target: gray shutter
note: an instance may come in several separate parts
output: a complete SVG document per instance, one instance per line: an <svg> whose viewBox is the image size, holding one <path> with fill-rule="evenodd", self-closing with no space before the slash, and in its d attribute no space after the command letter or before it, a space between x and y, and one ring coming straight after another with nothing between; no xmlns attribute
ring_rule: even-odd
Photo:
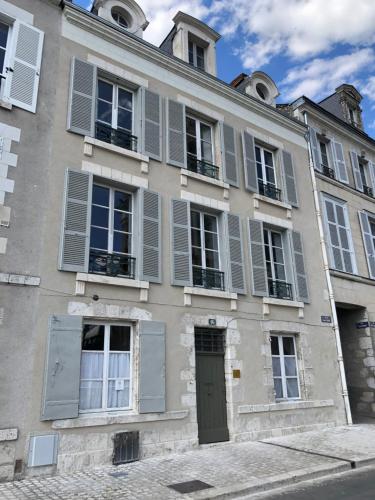
<svg viewBox="0 0 375 500"><path fill-rule="evenodd" d="M162 128L161 123L162 117L161 96L146 89L144 89L143 96L143 153L156 160L161 161L162 151L162 146L161 142L162 138Z"/></svg>
<svg viewBox="0 0 375 500"><path fill-rule="evenodd" d="M255 148L254 137L247 132L245 130L242 135L242 139L244 160L244 166L245 188L249 191L254 192L258 192L258 187L257 170L256 163Z"/></svg>
<svg viewBox="0 0 375 500"><path fill-rule="evenodd" d="M186 151L185 132L186 128L185 117L185 106L182 104L168 98L167 105L167 163L171 164L171 165L183 168L186 166Z"/></svg>
<svg viewBox="0 0 375 500"><path fill-rule="evenodd" d="M349 182L345 161L343 148L342 144L332 140L331 143L333 152L336 176L338 180L345 183Z"/></svg>
<svg viewBox="0 0 375 500"><path fill-rule="evenodd" d="M67 129L76 133L93 137L94 133L95 109L95 98L96 90L97 70L96 66L73 57L71 69L71 78L68 115L68 122Z"/></svg>
<svg viewBox="0 0 375 500"><path fill-rule="evenodd" d="M223 177L224 181L233 186L237 187L239 186L238 171L237 166L236 143L236 133L233 127L232 127L224 123L222 125L222 150L223 172Z"/></svg>
<svg viewBox="0 0 375 500"><path fill-rule="evenodd" d="M141 235L142 247L141 252L142 258L141 279L147 281L155 283L161 283L161 197L158 193L142 189L141 194L142 199L141 203L142 219Z"/></svg>
<svg viewBox="0 0 375 500"><path fill-rule="evenodd" d="M296 231L291 231L290 235L291 239L292 258L294 269L295 280L296 300L301 301L306 303L309 302L309 295L308 291L307 278L305 269L302 239L301 233Z"/></svg>
<svg viewBox="0 0 375 500"><path fill-rule="evenodd" d="M67 169L65 186L64 217L61 239L59 259L59 270L78 272L87 272L88 268L90 227L91 213L92 183L92 174L81 171L82 172Z"/></svg>
<svg viewBox="0 0 375 500"><path fill-rule="evenodd" d="M250 256L251 260L252 285L253 295L260 296L268 296L268 289L265 258L264 247L263 226L263 222L252 219L249 219Z"/></svg>
<svg viewBox="0 0 375 500"><path fill-rule="evenodd" d="M293 206L298 208L298 198L297 194L296 181L291 153L284 150L282 152L282 157L283 171L285 186L285 200Z"/></svg>
<svg viewBox="0 0 375 500"><path fill-rule="evenodd" d="M165 412L165 323L157 321L139 321L139 338L140 348L139 371L139 413Z"/></svg>
<svg viewBox="0 0 375 500"><path fill-rule="evenodd" d="M237 215L227 213L226 216L228 240L229 240L229 252L230 274L230 278L229 282L231 291L236 293L245 294L246 292L244 269L242 233L241 218Z"/></svg>
<svg viewBox="0 0 375 500"><path fill-rule="evenodd" d="M317 132L314 128L310 127L309 129L310 137L310 141L313 159L314 167L319 171L323 170L322 169L321 163L322 163L320 150L317 137Z"/></svg>
<svg viewBox="0 0 375 500"><path fill-rule="evenodd" d="M352 165L355 184L356 189L363 192L363 184L359 165L358 156L356 152L352 151L351 150L350 155Z"/></svg>
<svg viewBox="0 0 375 500"><path fill-rule="evenodd" d="M79 401L80 371L82 327L82 320L81 316L54 315L49 318L49 329L45 371L45 375L42 407L41 420L49 420L71 418L78 417Z"/></svg>
<svg viewBox="0 0 375 500"><path fill-rule="evenodd" d="M359 216L363 239L365 250L368 266L370 277L375 280L375 252L373 240L373 236L371 230L367 213L360 211L358 213Z"/></svg>
<svg viewBox="0 0 375 500"><path fill-rule="evenodd" d="M21 108L35 113L36 109L43 45L44 33L37 28L16 20L13 26L13 35L15 42L14 51L9 62L9 67L12 69L7 74L5 85L6 89L4 97L8 96L9 102Z"/></svg>
<svg viewBox="0 0 375 500"><path fill-rule="evenodd" d="M191 286L192 284L191 240L190 227L190 203L182 200L171 200L171 232L171 253L173 257L172 270L172 284L182 286Z"/></svg>

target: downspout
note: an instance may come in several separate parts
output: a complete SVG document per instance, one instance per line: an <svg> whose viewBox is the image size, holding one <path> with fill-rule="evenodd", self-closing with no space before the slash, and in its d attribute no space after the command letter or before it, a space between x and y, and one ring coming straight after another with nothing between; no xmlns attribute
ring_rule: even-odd
<svg viewBox="0 0 375 500"><path fill-rule="evenodd" d="M316 181L313 158L309 133L306 137L308 147L309 161L309 166L313 190L315 209L318 225L324 268L326 280L329 296L330 306L332 314L332 319L333 329L335 336L337 352L337 359L339 367L340 377L347 422L348 426L352 424L352 418L348 394L343 358L339 328L333 288L329 269L329 265L322 220L319 197ZM303 114L305 124L308 125L306 110L301 114Z"/></svg>

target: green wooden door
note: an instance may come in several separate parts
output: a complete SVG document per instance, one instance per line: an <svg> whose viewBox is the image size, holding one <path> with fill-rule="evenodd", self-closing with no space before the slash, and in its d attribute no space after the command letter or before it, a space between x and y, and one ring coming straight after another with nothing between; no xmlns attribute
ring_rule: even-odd
<svg viewBox="0 0 375 500"><path fill-rule="evenodd" d="M224 363L224 349L212 349L211 352L204 352L197 350L197 341L196 344L196 377L197 399L198 435L200 444L224 441L229 440L229 434L227 424L226 391L225 386ZM215 346L220 346L220 342L216 342ZM216 334L223 335L220 331ZM212 352L216 350L220 352Z"/></svg>

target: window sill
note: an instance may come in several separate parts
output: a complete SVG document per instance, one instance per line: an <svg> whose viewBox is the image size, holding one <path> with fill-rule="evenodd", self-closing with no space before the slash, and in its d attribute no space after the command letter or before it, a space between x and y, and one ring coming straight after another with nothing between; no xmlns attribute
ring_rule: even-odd
<svg viewBox="0 0 375 500"><path fill-rule="evenodd" d="M373 286L374 286L375 279L370 278L365 276L361 276L356 274L353 274L342 271L337 270L330 268L330 271L329 269L331 275L336 277L345 279L366 284Z"/></svg>
<svg viewBox="0 0 375 500"><path fill-rule="evenodd" d="M254 193L253 196L254 204L254 208L259 208L259 204L258 201L259 201L283 208L290 211L292 210L292 206L289 204L285 202L280 201L261 195L257 193Z"/></svg>
<svg viewBox="0 0 375 500"><path fill-rule="evenodd" d="M298 309L298 316L301 320L304 316L304 303L302 302L290 300L279 299L267 297L263 297L263 314L265 315L269 315L270 313L269 306L271 305L276 306L280 306L294 308Z"/></svg>
<svg viewBox="0 0 375 500"><path fill-rule="evenodd" d="M283 411L303 409L317 408L330 407L334 406L334 400L315 400L309 401L295 400L290 401L282 401L274 403L269 404L251 405L243 405L238 407L238 414L259 413L278 411Z"/></svg>
<svg viewBox="0 0 375 500"><path fill-rule="evenodd" d="M229 184L219 179L211 178L186 169L181 169L180 181L181 185L185 187L188 185L188 178L196 179L197 180L216 186L224 189L224 198L228 199L229 195L229 188L230 188Z"/></svg>
<svg viewBox="0 0 375 500"><path fill-rule="evenodd" d="M315 168L315 172L317 177L318 178L343 189L347 191L357 195L366 200L374 202L375 198L367 195L351 186L348 184L343 182L336 179L332 179L326 176L317 170Z"/></svg>
<svg viewBox="0 0 375 500"><path fill-rule="evenodd" d="M94 146L123 156L137 160L141 162L141 169L143 173L148 173L149 157L137 152L116 146L112 144L87 136L84 136L84 155L91 157L93 154L93 150Z"/></svg>
<svg viewBox="0 0 375 500"><path fill-rule="evenodd" d="M184 306L192 306L191 297L192 295L216 298L226 299L231 301L231 310L236 312L237 308L237 301L238 297L237 293L233 293L224 291L207 289L202 288L198 287L184 287Z"/></svg>
<svg viewBox="0 0 375 500"><path fill-rule="evenodd" d="M0 100L0 107L8 110L12 110L13 105L10 103L1 99Z"/></svg>
<svg viewBox="0 0 375 500"><path fill-rule="evenodd" d="M140 290L140 302L147 302L148 298L149 282L124 278L112 277L108 276L104 276L96 274L86 273L76 273L76 290L75 294L79 296L85 295L85 283L94 283L101 284L118 286L130 288L135 288Z"/></svg>
<svg viewBox="0 0 375 500"><path fill-rule="evenodd" d="M101 413L81 415L79 417L71 419L55 420L52 423L52 429L70 429L88 427L103 426L117 424L126 424L162 421L185 419L189 414L189 410L177 410L163 413L157 413L139 414L126 412L118 413L110 413L108 412L100 414Z"/></svg>

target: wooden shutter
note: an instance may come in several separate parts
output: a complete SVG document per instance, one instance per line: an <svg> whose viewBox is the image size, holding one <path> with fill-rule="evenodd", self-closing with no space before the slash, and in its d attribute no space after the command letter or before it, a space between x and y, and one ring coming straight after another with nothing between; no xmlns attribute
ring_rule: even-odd
<svg viewBox="0 0 375 500"><path fill-rule="evenodd" d="M320 148L318 142L317 136L317 132L314 128L310 127L309 129L310 137L310 141L313 159L314 166L316 170L321 171L322 171L322 162Z"/></svg>
<svg viewBox="0 0 375 500"><path fill-rule="evenodd" d="M155 192L145 190L141 190L141 215L142 219L141 236L142 245L141 246L141 279L147 281L157 283L161 283L161 196Z"/></svg>
<svg viewBox="0 0 375 500"><path fill-rule="evenodd" d="M373 240L373 236L371 230L368 216L366 212L360 211L358 212L362 234L365 250L369 272L370 277L375 280L375 252Z"/></svg>
<svg viewBox="0 0 375 500"><path fill-rule="evenodd" d="M143 91L143 153L156 160L161 161L162 153L162 127L161 123L162 117L161 96L144 88Z"/></svg>
<svg viewBox="0 0 375 500"><path fill-rule="evenodd" d="M172 200L171 205L171 232L171 243L173 260L172 261L172 284L182 286L191 286L192 284L191 240L190 227L190 203L182 200Z"/></svg>
<svg viewBox="0 0 375 500"><path fill-rule="evenodd" d="M35 113L36 109L43 45L44 33L36 28L17 20L13 26L14 48L9 63L10 70L7 74L5 94L5 98L12 104L21 108Z"/></svg>
<svg viewBox="0 0 375 500"><path fill-rule="evenodd" d="M165 329L165 323L157 321L139 321L139 339L140 347L139 370L139 413L165 412Z"/></svg>
<svg viewBox="0 0 375 500"><path fill-rule="evenodd" d="M245 188L249 191L254 192L258 192L258 188L257 171L256 163L255 148L254 137L247 132L245 130L242 135L242 139L244 162L244 166Z"/></svg>
<svg viewBox="0 0 375 500"><path fill-rule="evenodd" d="M331 143L333 154L335 168L336 178L340 181L346 183L350 182L349 181L345 161L343 148L342 144L332 140Z"/></svg>
<svg viewBox="0 0 375 500"><path fill-rule="evenodd" d="M249 219L250 254L251 264L252 287L253 295L260 296L268 296L268 289L265 258L264 248L263 223L253 219Z"/></svg>
<svg viewBox="0 0 375 500"><path fill-rule="evenodd" d="M95 109L95 102L97 75L97 70L96 66L73 57L71 69L71 78L68 115L68 122L67 129L76 133L93 137L94 133Z"/></svg>
<svg viewBox="0 0 375 500"><path fill-rule="evenodd" d="M59 263L59 270L79 272L87 272L88 268L90 231L91 209L92 187L92 174L67 169L65 187L64 216L60 248Z"/></svg>
<svg viewBox="0 0 375 500"><path fill-rule="evenodd" d="M282 152L282 157L283 173L285 185L285 198L288 203L295 207L298 207L298 198L297 194L296 181L291 153L284 150Z"/></svg>
<svg viewBox="0 0 375 500"><path fill-rule="evenodd" d="M167 102L167 163L182 168L186 167L186 149L185 132L186 128L185 117L185 106L182 104L170 99Z"/></svg>
<svg viewBox="0 0 375 500"><path fill-rule="evenodd" d="M229 254L230 274L230 278L229 282L231 291L242 294L246 293L244 270L243 248L242 235L241 220L238 215L230 214L226 214L227 232L229 243Z"/></svg>
<svg viewBox="0 0 375 500"><path fill-rule="evenodd" d="M309 302L309 295L308 291L307 278L305 269L302 239L301 233L296 231L291 231L290 235L291 239L292 259L294 269L296 298L299 301L305 302L305 303Z"/></svg>
<svg viewBox="0 0 375 500"><path fill-rule="evenodd" d="M82 327L82 319L80 316L58 315L52 315L49 320L49 328L45 370L45 374L41 420L52 420L78 417L79 401L80 371Z"/></svg>
<svg viewBox="0 0 375 500"><path fill-rule="evenodd" d="M238 171L237 166L236 143L236 133L234 128L224 123L221 124L222 136L222 150L223 172L223 177L224 181L233 186L237 187L239 186Z"/></svg>
<svg viewBox="0 0 375 500"><path fill-rule="evenodd" d="M356 189L363 192L363 184L359 165L358 156L356 152L352 151L351 150L350 154L355 184Z"/></svg>

